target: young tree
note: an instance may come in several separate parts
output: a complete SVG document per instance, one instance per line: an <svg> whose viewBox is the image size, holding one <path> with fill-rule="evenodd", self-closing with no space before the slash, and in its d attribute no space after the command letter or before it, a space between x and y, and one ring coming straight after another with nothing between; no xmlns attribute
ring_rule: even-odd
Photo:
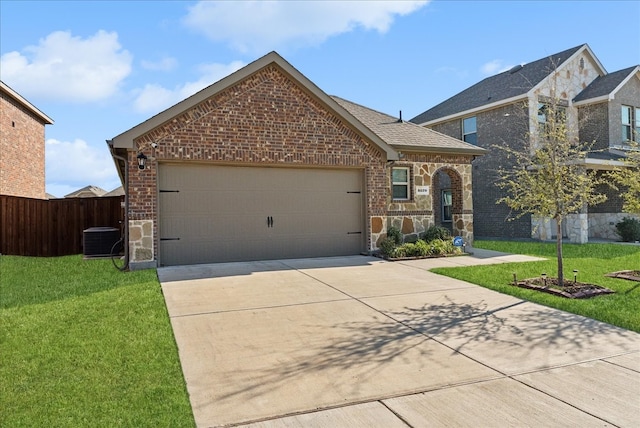
<svg viewBox="0 0 640 428"><path fill-rule="evenodd" d="M554 219L556 223L556 235L558 282L563 287L562 225L569 214L580 213L589 205L593 205L606 201L606 195L597 192L596 187L600 182L595 171L586 169L584 160L592 145L579 141L576 121L568 121L566 102L554 95L560 91L550 90L550 97L540 97L545 102L539 103L537 130L534 121L524 141L517 145L496 147L506 153L509 165L499 168L497 186L506 192L496 203L503 203L516 212L514 217L518 218L529 213L537 217ZM532 111L531 107L524 110Z"/></svg>
<svg viewBox="0 0 640 428"><path fill-rule="evenodd" d="M612 179L612 186L618 190L622 189L621 196L623 200L623 210L628 213L636 214L640 214L640 146L637 142L630 145L630 149L627 156L624 160L624 166L616 169L608 174L608 178ZM640 134L635 137L640 139Z"/></svg>

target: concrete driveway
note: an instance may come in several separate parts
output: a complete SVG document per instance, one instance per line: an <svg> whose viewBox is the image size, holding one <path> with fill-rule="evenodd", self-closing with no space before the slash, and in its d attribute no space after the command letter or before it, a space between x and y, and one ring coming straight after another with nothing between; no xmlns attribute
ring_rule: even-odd
<svg viewBox="0 0 640 428"><path fill-rule="evenodd" d="M535 259L477 250L474 256L389 263L377 258L363 256L171 267L158 269L197 426L305 427L536 426L640 426L640 334L524 301L463 282L427 272L435 266L500 263Z"/></svg>

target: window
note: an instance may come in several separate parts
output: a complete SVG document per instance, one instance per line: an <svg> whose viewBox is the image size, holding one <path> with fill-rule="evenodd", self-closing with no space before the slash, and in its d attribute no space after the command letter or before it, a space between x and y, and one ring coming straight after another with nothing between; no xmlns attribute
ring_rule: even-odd
<svg viewBox="0 0 640 428"><path fill-rule="evenodd" d="M476 116L467 118L463 119L463 124L462 122L463 128L462 135L464 141L477 146L477 135Z"/></svg>
<svg viewBox="0 0 640 428"><path fill-rule="evenodd" d="M556 110L555 115L555 124L558 125L566 121L566 108L562 106L552 106L548 104L544 103L538 103L538 120L539 130L543 132L548 123L552 117L550 117L554 109Z"/></svg>
<svg viewBox="0 0 640 428"><path fill-rule="evenodd" d="M452 191L448 189L449 190L442 190L442 222L452 222Z"/></svg>
<svg viewBox="0 0 640 428"><path fill-rule="evenodd" d="M640 142L640 108L635 108L628 106L623 105L621 113L622 131L622 142L633 141Z"/></svg>
<svg viewBox="0 0 640 428"><path fill-rule="evenodd" d="M410 200L409 183L409 168L405 167L399 168L392 168L392 198L395 200Z"/></svg>

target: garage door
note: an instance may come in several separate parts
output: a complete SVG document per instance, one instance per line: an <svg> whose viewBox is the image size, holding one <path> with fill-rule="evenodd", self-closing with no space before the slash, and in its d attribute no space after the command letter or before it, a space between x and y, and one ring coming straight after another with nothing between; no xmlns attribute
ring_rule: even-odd
<svg viewBox="0 0 640 428"><path fill-rule="evenodd" d="M351 170L244 167L172 164L162 164L159 171L159 209L160 265L171 265L237 261L348 255L360 253L364 249L363 195L363 170Z"/></svg>

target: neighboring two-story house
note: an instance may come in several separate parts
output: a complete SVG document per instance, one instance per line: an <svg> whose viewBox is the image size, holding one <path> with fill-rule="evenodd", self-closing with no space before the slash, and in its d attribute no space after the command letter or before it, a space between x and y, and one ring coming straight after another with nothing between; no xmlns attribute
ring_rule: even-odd
<svg viewBox="0 0 640 428"><path fill-rule="evenodd" d="M46 199L45 186L45 125L53 124L53 120L38 109L5 83L0 80L0 194L41 199Z"/></svg>
<svg viewBox="0 0 640 428"><path fill-rule="evenodd" d="M629 142L640 140L640 67L636 66L608 74L588 45L584 44L530 63L516 66L509 70L485 79L410 120L415 123L487 149L491 152L473 162L474 232L476 237L529 238L551 239L556 227L547 219L534 219L529 214L513 220L514 215L506 205L495 203L503 195L496 185L499 167L509 165L503 151L495 149L495 145L512 145L527 142L545 119L545 109L552 95L566 107L566 119L568 124L583 142L593 142L593 150L584 161L587 168L604 171L621 164L619 160L629 148ZM587 208L567 219L563 234L573 242L587 242L589 238L616 239L615 223L622 218L620 198L607 187L602 189L610 198L603 204Z"/></svg>

